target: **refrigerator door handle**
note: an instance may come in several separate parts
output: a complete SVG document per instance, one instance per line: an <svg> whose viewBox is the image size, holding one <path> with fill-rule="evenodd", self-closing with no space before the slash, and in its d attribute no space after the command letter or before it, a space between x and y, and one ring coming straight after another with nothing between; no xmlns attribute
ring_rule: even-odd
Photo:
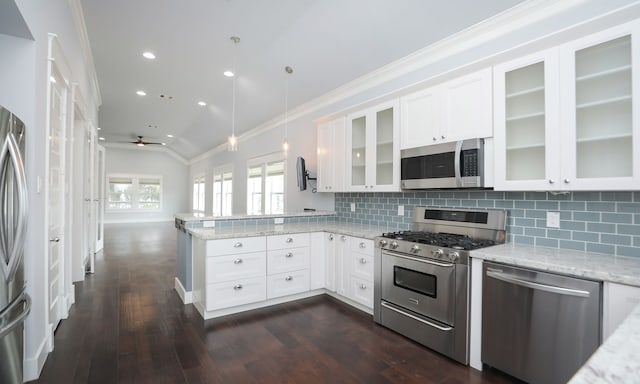
<svg viewBox="0 0 640 384"><path fill-rule="evenodd" d="M24 308L22 312L16 318L5 325L0 331L0 339L10 333L14 328L22 323L26 317L30 313L31 305L31 298L27 293L23 291L21 295L12 303L4 309L0 315L0 319L3 315L10 314L11 310L20 304L24 304Z"/></svg>
<svg viewBox="0 0 640 384"><path fill-rule="evenodd" d="M16 226L16 234L13 240L12 249L5 249L7 260L4 260L0 263L6 282L12 281L22 260L28 213L28 199L26 183L26 178L23 161L20 153L20 149L13 133L8 133L0 151L0 168L4 168L6 161L10 160L13 166L14 174L16 182L18 203L18 220ZM7 180L0 180L3 184ZM2 237L7 237L6 232Z"/></svg>

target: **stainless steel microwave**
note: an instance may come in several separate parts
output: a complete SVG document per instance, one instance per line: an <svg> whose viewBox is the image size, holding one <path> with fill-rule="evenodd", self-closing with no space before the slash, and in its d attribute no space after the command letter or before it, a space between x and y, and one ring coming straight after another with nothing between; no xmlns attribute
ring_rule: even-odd
<svg viewBox="0 0 640 384"><path fill-rule="evenodd" d="M485 158L484 139L470 139L454 142L437 144L421 147L401 150L401 189L434 189L457 188L485 188L484 165Z"/></svg>

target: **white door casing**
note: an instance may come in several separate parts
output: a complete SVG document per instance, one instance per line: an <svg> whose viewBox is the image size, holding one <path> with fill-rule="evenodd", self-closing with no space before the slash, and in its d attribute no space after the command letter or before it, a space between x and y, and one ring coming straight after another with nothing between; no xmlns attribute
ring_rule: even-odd
<svg viewBox="0 0 640 384"><path fill-rule="evenodd" d="M96 145L96 157L95 162L96 166L95 173L95 185L93 203L95 211L95 220L93 224L95 225L95 252L99 252L103 249L104 221L105 193L105 159L106 155L104 146Z"/></svg>

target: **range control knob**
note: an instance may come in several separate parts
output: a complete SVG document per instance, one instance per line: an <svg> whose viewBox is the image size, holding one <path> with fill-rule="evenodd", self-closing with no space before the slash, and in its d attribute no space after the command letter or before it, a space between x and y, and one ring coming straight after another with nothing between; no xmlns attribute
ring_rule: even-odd
<svg viewBox="0 0 640 384"><path fill-rule="evenodd" d="M387 241L385 240L380 240L379 243L380 247L385 247L387 245Z"/></svg>
<svg viewBox="0 0 640 384"><path fill-rule="evenodd" d="M434 257L441 257L444 253L442 249L436 249L431 251L431 255Z"/></svg>
<svg viewBox="0 0 640 384"><path fill-rule="evenodd" d="M459 253L454 251L449 253L448 252L448 257L450 261L454 262L458 260L459 258Z"/></svg>
<svg viewBox="0 0 640 384"><path fill-rule="evenodd" d="M397 249L399 245L396 241L393 241L390 245L391 248L393 249Z"/></svg>
<svg viewBox="0 0 640 384"><path fill-rule="evenodd" d="M420 249L418 245L416 244L411 247L411 251L414 253L417 253Z"/></svg>

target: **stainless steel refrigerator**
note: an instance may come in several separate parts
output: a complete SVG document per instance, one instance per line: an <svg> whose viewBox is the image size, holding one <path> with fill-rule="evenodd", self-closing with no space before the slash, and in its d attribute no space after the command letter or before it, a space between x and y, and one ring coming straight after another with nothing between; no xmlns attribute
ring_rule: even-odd
<svg viewBox="0 0 640 384"><path fill-rule="evenodd" d="M0 241L0 384L23 383L23 323L31 308L31 300L25 289L23 254L28 214L28 200L24 162L25 138L25 126L15 115L0 106Z"/></svg>

